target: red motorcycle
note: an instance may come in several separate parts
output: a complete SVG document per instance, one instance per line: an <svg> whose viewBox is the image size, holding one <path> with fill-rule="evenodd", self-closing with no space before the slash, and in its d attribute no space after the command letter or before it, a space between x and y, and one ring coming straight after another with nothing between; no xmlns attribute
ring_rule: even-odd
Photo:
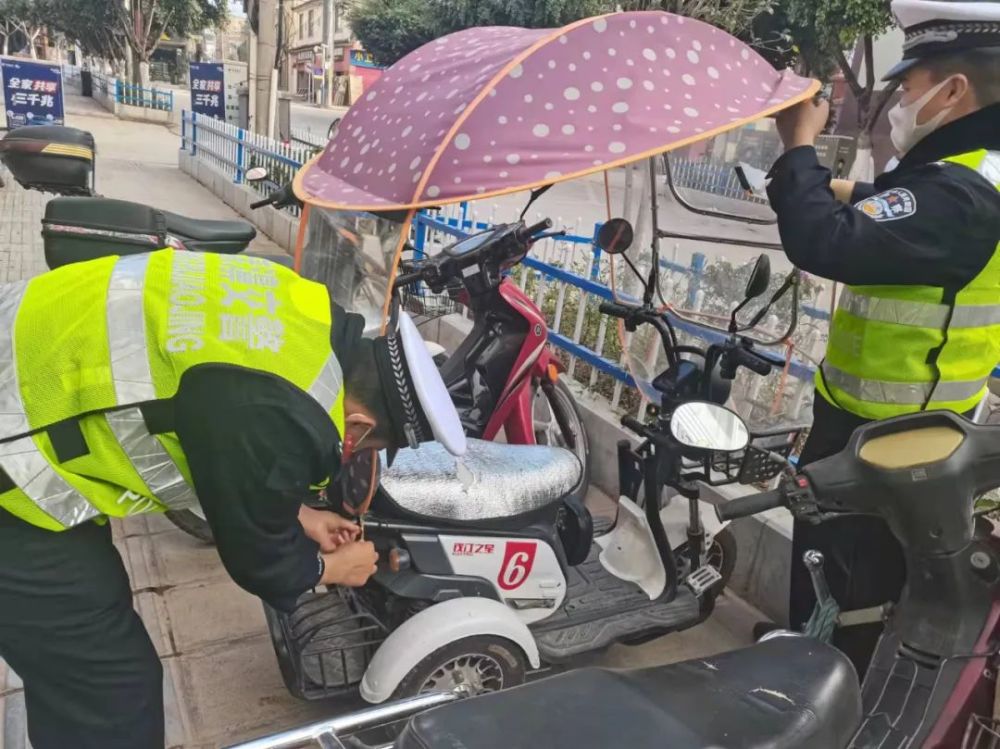
<svg viewBox="0 0 1000 749"><path fill-rule="evenodd" d="M513 444L537 444L561 446L574 451L584 468L581 480L571 495L582 500L589 482L589 453L586 433L572 393L560 376L565 369L548 344L548 329L544 315L521 288L503 274L523 259L534 242L566 232L541 233L552 224L547 221L526 229L522 223L501 225L460 240L433 256L403 261L394 285L403 306L418 315L428 310L428 289L432 295L443 295L469 309L474 327L450 357L442 355L439 360L443 377L469 436L490 441L498 438L502 429L505 442Z"/></svg>

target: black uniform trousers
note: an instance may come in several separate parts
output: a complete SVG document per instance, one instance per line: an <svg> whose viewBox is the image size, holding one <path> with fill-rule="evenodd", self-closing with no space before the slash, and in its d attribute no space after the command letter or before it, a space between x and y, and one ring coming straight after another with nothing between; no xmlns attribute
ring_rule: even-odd
<svg viewBox="0 0 1000 749"><path fill-rule="evenodd" d="M831 592L843 611L862 609L898 600L905 582L905 562L900 544L880 517L845 515L814 525L798 521L794 523L789 612L790 624L793 629L802 629L812 613L816 600L810 576L802 560L804 552L810 549L820 550L825 556L824 568ZM856 428L870 421L833 406L817 393L813 408L813 425L800 459L800 467L837 453L843 450ZM832 643L851 659L859 675L864 676L883 628L880 622L836 629Z"/></svg>
<svg viewBox="0 0 1000 749"><path fill-rule="evenodd" d="M0 654L23 680L28 717L28 733L34 749L161 749L165 745L161 666L151 640L133 606L128 578L120 557L111 540L110 526L87 523L60 533L38 529L0 509Z"/></svg>

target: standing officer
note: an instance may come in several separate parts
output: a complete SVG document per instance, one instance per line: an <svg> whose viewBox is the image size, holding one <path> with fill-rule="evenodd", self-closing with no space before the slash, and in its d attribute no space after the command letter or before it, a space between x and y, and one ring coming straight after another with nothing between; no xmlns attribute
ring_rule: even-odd
<svg viewBox="0 0 1000 749"><path fill-rule="evenodd" d="M239 585L279 609L290 610L299 595L319 584L361 586L375 570L377 555L370 543L356 541L358 528L337 515L303 507L309 487L331 479L330 494L361 509L378 481L376 450L437 439L456 455L464 451L465 440L456 411L412 321L402 315L399 333L373 340L361 338L363 321L332 305L326 288L264 259L166 251L68 265L27 281L0 287L0 654L24 680L29 736L35 749L155 749L164 745L162 671L149 636L132 606L129 583L106 519L201 504L227 571Z"/></svg>
<svg viewBox="0 0 1000 749"><path fill-rule="evenodd" d="M806 271L845 284L831 326L826 358L817 372L813 428L801 458L802 465L840 451L856 428L865 422L931 409L947 409L970 415L986 393L988 376L1000 360L1000 41L998 3L894 0L893 9L905 32L904 58L886 77L901 82L902 100L889 114L893 141L901 156L899 166L867 185L836 181L818 161L813 145L828 120L827 102L807 102L778 116L778 127L787 150L772 169L768 193L777 217L783 246L792 263ZM900 548L882 520L864 517L847 517L815 527L795 524L790 610L791 626L800 628L810 615L815 599L801 556L812 547L825 553L830 587L844 610L865 608L897 599L906 573ZM834 640L864 673L882 627L878 623L839 630Z"/></svg>

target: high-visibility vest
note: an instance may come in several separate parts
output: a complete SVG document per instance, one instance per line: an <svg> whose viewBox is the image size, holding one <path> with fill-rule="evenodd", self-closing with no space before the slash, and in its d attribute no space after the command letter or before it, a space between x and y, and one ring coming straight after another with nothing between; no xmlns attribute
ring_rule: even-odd
<svg viewBox="0 0 1000 749"><path fill-rule="evenodd" d="M186 370L202 364L226 364L276 375L316 399L343 435L342 372L331 346L331 304L326 288L264 259L162 250L148 254L106 258L66 266L27 281L0 287L0 467L7 490L0 494L0 507L30 523L51 530L63 530L100 516L120 516L188 507L197 502L185 456L170 423L170 403Z"/></svg>
<svg viewBox="0 0 1000 749"><path fill-rule="evenodd" d="M963 413L976 407L985 395L990 374L1000 360L1000 243L984 269L949 301L942 286L851 286L844 289L831 325L826 357L816 376L816 388L829 402L866 419L882 419L929 409L945 409ZM1000 152L980 150L944 159L979 172L1000 191Z"/></svg>

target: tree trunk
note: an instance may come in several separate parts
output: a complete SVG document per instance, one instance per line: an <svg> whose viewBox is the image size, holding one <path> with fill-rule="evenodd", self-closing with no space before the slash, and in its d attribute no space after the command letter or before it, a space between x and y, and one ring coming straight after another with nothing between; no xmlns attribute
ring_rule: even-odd
<svg viewBox="0 0 1000 749"><path fill-rule="evenodd" d="M862 129L858 136L856 156L847 178L854 181L871 182L875 179L875 167L872 148L871 129Z"/></svg>
<svg viewBox="0 0 1000 749"><path fill-rule="evenodd" d="M139 72L139 85L146 89L150 89L150 64L148 59L141 59L138 66Z"/></svg>
<svg viewBox="0 0 1000 749"><path fill-rule="evenodd" d="M5 35L3 39L2 50L3 55L9 55L9 35Z"/></svg>

